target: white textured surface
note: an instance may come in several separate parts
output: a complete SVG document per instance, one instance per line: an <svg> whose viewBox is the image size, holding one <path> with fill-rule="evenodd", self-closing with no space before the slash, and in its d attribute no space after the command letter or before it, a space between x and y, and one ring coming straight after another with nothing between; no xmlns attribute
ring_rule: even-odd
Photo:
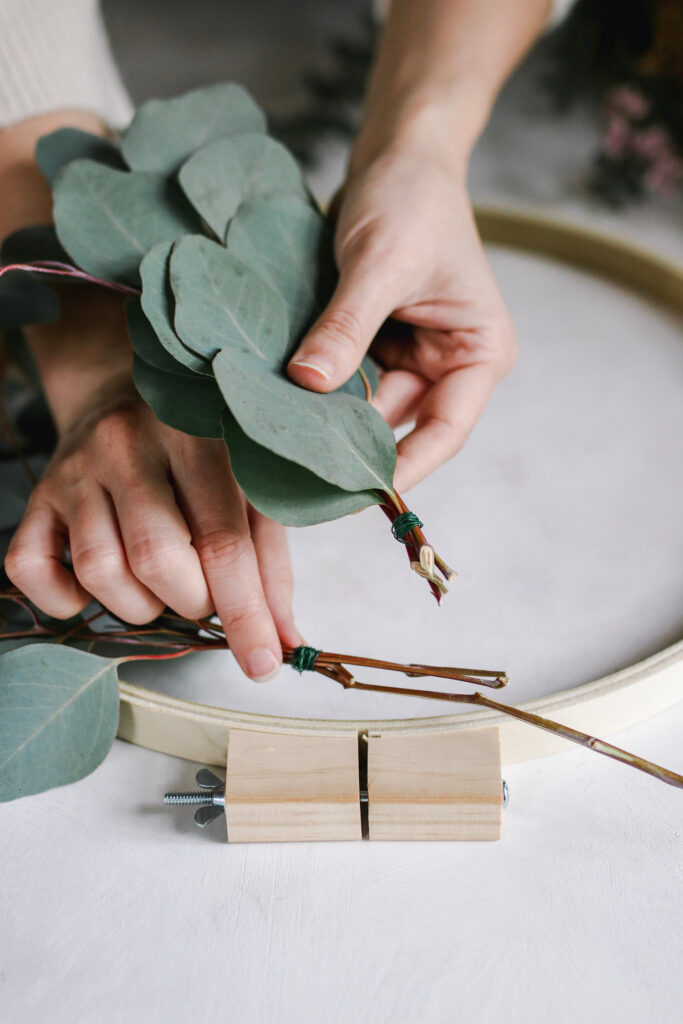
<svg viewBox="0 0 683 1024"><path fill-rule="evenodd" d="M166 810L158 803L165 788L187 788L193 782L193 766L117 742L106 763L81 784L3 807L0 846L3 879L0 906L0 1016L4 1024L173 1024L242 1021L252 1024L346 1024L359 1018L378 1024L480 1024L679 1023L681 1001L682 793L581 750L506 769L513 799L503 818L503 841L492 844L328 844L227 846L220 821L203 833L192 825L191 809ZM682 770L683 705L619 736L621 743Z"/></svg>

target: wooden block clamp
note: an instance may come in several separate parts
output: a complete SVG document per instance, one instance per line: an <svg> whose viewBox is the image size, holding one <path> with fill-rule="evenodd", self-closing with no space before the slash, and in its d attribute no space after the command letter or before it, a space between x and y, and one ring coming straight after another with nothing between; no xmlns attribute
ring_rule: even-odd
<svg viewBox="0 0 683 1024"><path fill-rule="evenodd" d="M496 840L500 838L503 799L499 731L496 727L463 732L447 732L435 734L368 733L368 794L369 838L373 840Z"/></svg>
<svg viewBox="0 0 683 1024"><path fill-rule="evenodd" d="M387 840L492 840L500 837L503 796L498 727L459 732L427 733L357 732L348 730L336 735L290 733L232 728L229 735L225 786L206 768L196 777L205 794L167 794L167 803L201 803L195 819L204 826L224 811L229 842L258 842L378 839Z"/></svg>

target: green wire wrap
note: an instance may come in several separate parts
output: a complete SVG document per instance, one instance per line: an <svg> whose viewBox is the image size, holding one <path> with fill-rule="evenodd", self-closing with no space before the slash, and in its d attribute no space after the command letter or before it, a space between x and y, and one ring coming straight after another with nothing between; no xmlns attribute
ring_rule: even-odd
<svg viewBox="0 0 683 1024"><path fill-rule="evenodd" d="M407 534L416 527L421 528L423 524L415 513L409 510L398 515L391 525L392 533L396 540L405 543L404 539Z"/></svg>
<svg viewBox="0 0 683 1024"><path fill-rule="evenodd" d="M314 670L318 656L322 653L320 650L304 645L300 645L292 651L290 663L292 667L301 674L305 671L310 671Z"/></svg>

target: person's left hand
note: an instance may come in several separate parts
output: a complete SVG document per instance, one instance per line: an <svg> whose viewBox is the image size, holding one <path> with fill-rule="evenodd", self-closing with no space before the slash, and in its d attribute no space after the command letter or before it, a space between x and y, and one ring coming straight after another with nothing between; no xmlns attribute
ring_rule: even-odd
<svg viewBox="0 0 683 1024"><path fill-rule="evenodd" d="M414 418L415 428L399 442L395 485L399 492L414 485L461 448L484 408L499 379L513 366L517 352L514 327L481 246L462 175L420 154L402 152L382 154L361 170L351 173L339 197L335 249L340 275L337 288L328 306L303 341L288 365L288 373L297 384L318 392L332 392L354 373L383 323L390 317L411 327L410 336L402 338L388 325L371 350L386 369L373 403L393 428Z"/></svg>

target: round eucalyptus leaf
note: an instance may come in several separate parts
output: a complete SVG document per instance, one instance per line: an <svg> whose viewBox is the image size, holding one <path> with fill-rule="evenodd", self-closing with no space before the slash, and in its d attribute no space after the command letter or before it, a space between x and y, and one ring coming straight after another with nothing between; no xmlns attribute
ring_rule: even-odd
<svg viewBox="0 0 683 1024"><path fill-rule="evenodd" d="M76 781L91 773L103 761L115 738L118 721L118 690L116 662L62 645L33 643L18 649L4 651L0 657L0 801L8 801Z"/></svg>
<svg viewBox="0 0 683 1024"><path fill-rule="evenodd" d="M160 342L172 358L195 372L209 376L213 375L210 361L193 351L179 339L173 326L175 302L169 279L170 259L174 242L163 242L153 247L144 257L140 266L140 273L142 284L141 306Z"/></svg>
<svg viewBox="0 0 683 1024"><path fill-rule="evenodd" d="M139 108L123 136L122 151L126 161L133 170L157 172L172 175L190 155L209 142L242 133L264 132L266 128L265 116L245 89L234 83L222 83L188 92L176 98L165 100L150 100Z"/></svg>
<svg viewBox="0 0 683 1024"><path fill-rule="evenodd" d="M288 351L289 328L284 301L258 274L222 246L200 235L181 239L174 247L170 262L170 280L176 302L175 329L181 341L210 360L223 348L228 347L236 351L255 354L269 365L281 365Z"/></svg>
<svg viewBox="0 0 683 1024"><path fill-rule="evenodd" d="M334 259L332 230L322 214L295 196L279 196L243 202L229 224L226 247L255 270L281 295L287 306L290 325L290 340L296 346L327 306L335 287L338 275ZM357 372L338 389L364 399L366 395L365 384ZM365 356L362 365L374 394L380 379L377 368L371 357Z"/></svg>
<svg viewBox="0 0 683 1024"><path fill-rule="evenodd" d="M7 273L0 277L0 331L10 331L32 323L43 323L55 321L60 316L60 302L50 287L29 272L16 270Z"/></svg>
<svg viewBox="0 0 683 1024"><path fill-rule="evenodd" d="M135 353L147 364L166 373L171 373L184 377L195 377L193 371L173 357L162 344L154 329L143 311L139 298L135 296L129 296L125 301L126 319L129 336Z"/></svg>
<svg viewBox="0 0 683 1024"><path fill-rule="evenodd" d="M264 134L253 133L240 135L210 143L199 150L184 163L178 174L178 181L187 198L220 240L225 240L230 220L243 202L263 196L292 195L305 199L308 195L301 172L294 158L282 145Z"/></svg>
<svg viewBox="0 0 683 1024"><path fill-rule="evenodd" d="M227 237L227 248L261 275L282 297L287 305L293 342L297 343L323 310L331 297L338 276L334 261L331 228L322 215L298 197L288 195L247 201L240 206L229 225Z"/></svg>
<svg viewBox="0 0 683 1024"><path fill-rule="evenodd" d="M3 264L18 263L26 263L38 261L53 261L71 263L70 258L59 241L53 224L26 227L18 230L7 236L3 243L0 252L0 258Z"/></svg>
<svg viewBox="0 0 683 1024"><path fill-rule="evenodd" d="M195 214L175 185L162 175L118 171L89 160L77 160L66 166L54 185L54 219L59 240L76 263L89 273L107 280L139 285L139 265L145 254L159 242L173 240L201 229Z"/></svg>
<svg viewBox="0 0 683 1024"><path fill-rule="evenodd" d="M229 451L231 467L236 479L251 504L264 515L286 526L299 527L314 525L341 517L377 503L380 497L373 490L353 492L334 486L295 462L284 458L251 440L240 427L227 407L223 414L224 437Z"/></svg>
<svg viewBox="0 0 683 1024"><path fill-rule="evenodd" d="M221 417L225 404L220 391L213 379L194 374L189 376L166 372L148 364L136 354L133 365L133 377L136 388L160 421L173 428L194 436L209 438L219 438L223 435Z"/></svg>
<svg viewBox="0 0 683 1024"><path fill-rule="evenodd" d="M35 155L36 162L49 183L53 184L57 176L64 166L77 159L89 159L116 169L125 170L126 166L118 146L104 137L72 127L63 127L41 137L36 144Z"/></svg>
<svg viewBox="0 0 683 1024"><path fill-rule="evenodd" d="M385 420L369 403L345 393L318 394L297 386L278 370L256 355L231 347L220 351L213 361L215 375L228 407L244 432L254 441L281 456L303 466L323 479L345 490L356 491L373 489L391 491L396 460L396 449L394 435Z"/></svg>

